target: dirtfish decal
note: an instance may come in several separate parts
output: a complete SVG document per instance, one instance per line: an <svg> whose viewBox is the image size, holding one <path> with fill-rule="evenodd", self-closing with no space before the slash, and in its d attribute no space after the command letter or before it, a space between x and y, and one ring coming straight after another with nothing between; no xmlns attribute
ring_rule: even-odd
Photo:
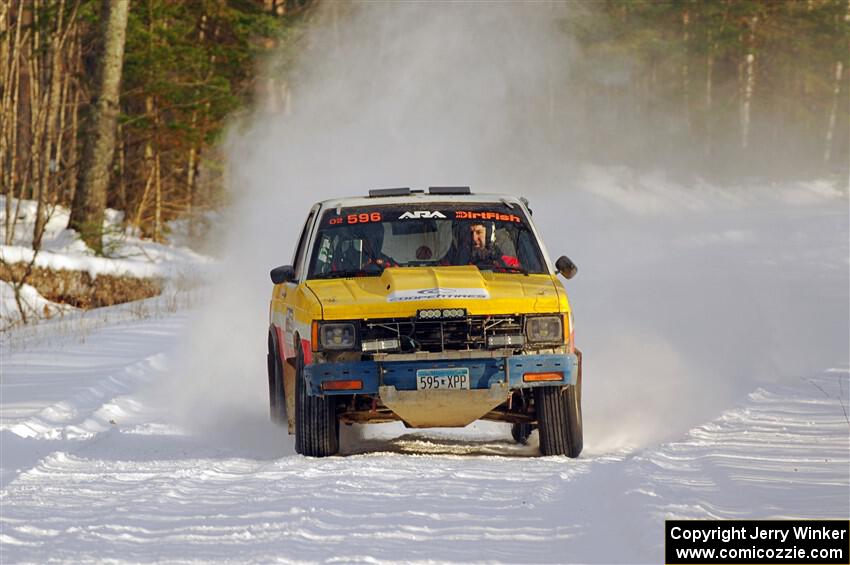
<svg viewBox="0 0 850 565"><path fill-rule="evenodd" d="M423 300L446 299L489 299L489 292L483 288L429 288L427 289L419 289L394 291L387 296L387 302L403 302Z"/></svg>

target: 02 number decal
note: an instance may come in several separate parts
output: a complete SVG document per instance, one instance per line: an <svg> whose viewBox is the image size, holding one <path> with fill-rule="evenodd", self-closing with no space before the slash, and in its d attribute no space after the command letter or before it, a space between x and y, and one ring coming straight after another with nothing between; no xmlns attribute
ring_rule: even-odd
<svg viewBox="0 0 850 565"><path fill-rule="evenodd" d="M327 222L329 226L336 226L344 224L348 225L378 222L382 222L382 216L381 212L373 212L369 213L361 213L349 214L344 217L340 216L336 217L331 217Z"/></svg>

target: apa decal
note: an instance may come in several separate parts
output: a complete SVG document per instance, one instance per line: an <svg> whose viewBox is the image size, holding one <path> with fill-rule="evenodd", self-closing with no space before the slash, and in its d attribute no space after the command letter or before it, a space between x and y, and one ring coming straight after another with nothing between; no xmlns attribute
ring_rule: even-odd
<svg viewBox="0 0 850 565"><path fill-rule="evenodd" d="M407 211L400 215L398 219L428 219L437 218L444 219L447 217L439 211L423 211Z"/></svg>
<svg viewBox="0 0 850 565"><path fill-rule="evenodd" d="M387 297L387 302L404 302L424 300L445 299L489 299L489 292L483 288L439 288L433 288L393 291Z"/></svg>

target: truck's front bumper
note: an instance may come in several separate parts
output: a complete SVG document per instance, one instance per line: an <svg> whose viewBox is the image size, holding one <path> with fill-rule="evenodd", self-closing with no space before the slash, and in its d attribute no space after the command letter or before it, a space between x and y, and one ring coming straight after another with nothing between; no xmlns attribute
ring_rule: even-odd
<svg viewBox="0 0 850 565"><path fill-rule="evenodd" d="M538 355L513 355L508 357L427 361L371 361L336 363L315 363L304 367L309 395L340 394L378 394L380 386L392 386L399 391L417 390L416 370L427 369L468 368L471 389L488 389L495 384L507 384L507 389L514 389L556 385L575 385L578 373L578 357L574 354L542 354ZM361 381L361 388L338 390L326 390L322 384L336 381ZM525 381L525 374L558 373L563 375L562 380Z"/></svg>

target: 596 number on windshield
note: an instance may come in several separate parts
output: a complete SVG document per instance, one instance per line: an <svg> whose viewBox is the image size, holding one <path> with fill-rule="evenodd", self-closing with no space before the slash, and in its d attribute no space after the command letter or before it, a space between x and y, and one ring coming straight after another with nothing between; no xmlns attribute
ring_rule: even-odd
<svg viewBox="0 0 850 565"><path fill-rule="evenodd" d="M349 214L343 218L343 217L330 218L329 225L337 225L345 223L345 225L369 223L382 221L382 216L380 212L367 213Z"/></svg>
<svg viewBox="0 0 850 565"><path fill-rule="evenodd" d="M365 223L376 222L380 222L382 218L380 212L374 212L370 213L350 214L346 216L346 223L349 224Z"/></svg>

